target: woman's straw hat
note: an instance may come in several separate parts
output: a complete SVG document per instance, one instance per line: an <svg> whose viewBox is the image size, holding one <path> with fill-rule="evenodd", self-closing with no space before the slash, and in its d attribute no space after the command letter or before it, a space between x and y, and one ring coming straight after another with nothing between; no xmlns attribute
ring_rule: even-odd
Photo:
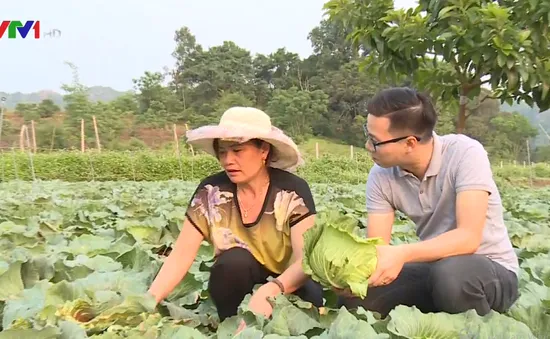
<svg viewBox="0 0 550 339"><path fill-rule="evenodd" d="M240 143L253 139L260 139L272 144L272 159L268 166L287 170L303 164L303 160L297 146L290 137L284 134L284 132L272 125L270 117L264 111L250 107L232 107L224 112L220 120L219 124L203 126L186 132L187 142L196 147L201 149L210 154L216 156L213 146L213 141L216 139L236 141Z"/></svg>

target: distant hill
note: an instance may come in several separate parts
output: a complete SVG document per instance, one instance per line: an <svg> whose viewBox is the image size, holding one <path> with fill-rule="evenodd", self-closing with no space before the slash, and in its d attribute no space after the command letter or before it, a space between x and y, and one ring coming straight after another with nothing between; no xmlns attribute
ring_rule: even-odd
<svg viewBox="0 0 550 339"><path fill-rule="evenodd" d="M38 103L45 99L50 99L60 107L64 107L63 94L49 90L38 91L40 92L26 93L17 92L13 93L0 92L0 97L7 97L5 107L13 110L18 103ZM117 91L109 87L99 86L94 86L89 88L89 98L93 101L102 101L107 102L113 100L126 93L124 92Z"/></svg>
<svg viewBox="0 0 550 339"><path fill-rule="evenodd" d="M545 129L548 134L550 134L550 110L540 112L539 108L536 105L532 108L528 106L524 101L519 104L515 103L511 106L505 103L506 104L501 105L501 111L506 112L517 112L523 115L528 118L532 125L539 130L539 134L534 140L535 147L536 146L550 145L550 141L548 138L539 126L539 124Z"/></svg>

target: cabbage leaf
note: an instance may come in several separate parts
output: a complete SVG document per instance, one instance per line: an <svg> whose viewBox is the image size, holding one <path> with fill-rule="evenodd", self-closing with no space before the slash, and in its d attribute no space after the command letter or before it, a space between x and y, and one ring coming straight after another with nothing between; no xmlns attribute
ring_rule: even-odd
<svg viewBox="0 0 550 339"><path fill-rule="evenodd" d="M316 224L304 233L304 253L302 261L304 272L325 287L331 287L339 289L349 289L353 295L363 298L367 296L368 279L377 267L377 251L376 246L383 244L382 238L363 238L353 232L358 221L352 217L346 215L337 217L329 211L327 214L321 214Z"/></svg>

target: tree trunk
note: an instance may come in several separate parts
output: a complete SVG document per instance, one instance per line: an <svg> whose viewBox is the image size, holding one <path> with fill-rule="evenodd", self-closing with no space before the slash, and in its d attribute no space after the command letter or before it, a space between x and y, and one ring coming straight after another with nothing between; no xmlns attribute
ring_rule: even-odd
<svg viewBox="0 0 550 339"><path fill-rule="evenodd" d="M462 134L464 132L466 121L466 104L460 104L458 122L456 131L458 134Z"/></svg>
<svg viewBox="0 0 550 339"><path fill-rule="evenodd" d="M462 98L467 96L471 89L472 89L471 85L467 84L463 84L461 90L461 96L459 99L459 113L457 126L456 131L459 135L460 134L464 133L467 117L466 113L467 109L467 100L463 100Z"/></svg>

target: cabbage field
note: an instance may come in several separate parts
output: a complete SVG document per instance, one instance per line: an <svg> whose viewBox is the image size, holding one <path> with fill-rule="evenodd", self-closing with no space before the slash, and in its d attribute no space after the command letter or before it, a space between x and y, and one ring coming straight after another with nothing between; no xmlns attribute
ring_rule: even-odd
<svg viewBox="0 0 550 339"><path fill-rule="evenodd" d="M412 307L397 307L385 320L363 309L352 311L335 308L334 295L326 291L326 307L319 309L292 296L275 298L273 317L268 320L255 316L247 310L246 301L241 305L238 316L220 323L206 290L209 268L213 259L211 247L204 243L190 272L166 300L155 309L153 299L145 293L177 235L190 197L197 183L177 181L153 182L91 182L67 183L56 181L26 183L14 181L0 184L0 282L1 338L28 339L137 338L380 338L550 338L550 188L528 189L506 186L502 192L507 212L506 217L511 238L521 259L521 297L507 314L493 313L481 318L473 311L455 315L443 314L422 314ZM312 184L312 189L320 214L338 211L365 221L364 200L364 186ZM413 226L406 218L400 217L395 223L393 243L415 241ZM241 316L249 326L238 335L234 336Z"/></svg>

